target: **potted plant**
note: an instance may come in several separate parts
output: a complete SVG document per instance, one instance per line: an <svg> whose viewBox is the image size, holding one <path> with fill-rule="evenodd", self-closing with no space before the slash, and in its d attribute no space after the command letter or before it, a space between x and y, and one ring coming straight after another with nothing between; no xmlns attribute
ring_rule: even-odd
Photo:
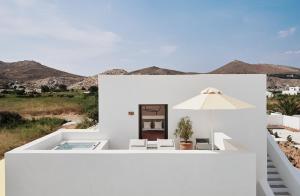
<svg viewBox="0 0 300 196"><path fill-rule="evenodd" d="M191 138L193 134L192 127L192 123L189 117L182 117L178 123L177 128L175 131L174 135L179 138L183 140L180 141L180 150L192 150L193 148L193 144L191 140L190 142L190 138Z"/></svg>

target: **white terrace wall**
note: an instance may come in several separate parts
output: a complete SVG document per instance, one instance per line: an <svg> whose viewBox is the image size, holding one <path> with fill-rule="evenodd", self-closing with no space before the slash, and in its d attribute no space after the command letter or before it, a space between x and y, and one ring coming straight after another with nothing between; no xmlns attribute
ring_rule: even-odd
<svg viewBox="0 0 300 196"><path fill-rule="evenodd" d="M273 115L268 115L268 121L267 121L269 125L281 125L287 127L289 127L295 129L300 130L300 117L298 116L290 116L278 114L271 114Z"/></svg>
<svg viewBox="0 0 300 196"><path fill-rule="evenodd" d="M257 160L257 178L266 179L266 156L267 152L266 135L266 99L265 95L266 87L266 75L212 75L201 74L203 75L149 76L151 75L135 76L131 75L123 76L109 76L99 75L99 114L100 130L101 134L110 139L110 147L116 149L128 149L129 139L138 138L138 104L168 104L168 118L169 138L174 138L174 131L180 118L186 116L190 116L193 123L194 137L209 137L211 124L213 123L216 132L223 132L232 138L232 140L240 143L247 149L255 153ZM207 87L214 87L219 89L228 95L247 102L257 107L255 109L232 111L214 111L212 115L214 116L213 122L210 120L208 111L173 110L173 106L199 93ZM129 116L127 112L134 112L134 116Z"/></svg>
<svg viewBox="0 0 300 196"><path fill-rule="evenodd" d="M172 196L195 195L218 196L256 196L255 154L246 152L228 151L210 152L212 151L175 151L171 152L161 151L132 151L124 150L94 151L70 151L66 152L50 151L47 152L26 150L28 151L12 152L6 154L6 196Z"/></svg>

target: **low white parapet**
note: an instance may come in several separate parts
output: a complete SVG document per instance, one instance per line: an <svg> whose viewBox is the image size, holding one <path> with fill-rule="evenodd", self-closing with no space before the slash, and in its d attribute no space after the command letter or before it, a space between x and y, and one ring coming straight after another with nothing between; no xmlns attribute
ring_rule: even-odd
<svg viewBox="0 0 300 196"><path fill-rule="evenodd" d="M298 116L292 116L277 114L275 115L268 115L268 125L277 125L286 127L298 130L300 130L300 117Z"/></svg>
<svg viewBox="0 0 300 196"><path fill-rule="evenodd" d="M271 136L269 133L267 138L268 142L267 145L268 149L268 153L271 158L274 165L275 165L279 172L281 177L285 183L285 184L288 188L291 194L295 196L300 196L299 188L300 186L300 171L294 167L292 165L280 148L278 145Z"/></svg>
<svg viewBox="0 0 300 196"><path fill-rule="evenodd" d="M62 140L93 139L101 140L100 134L94 131L60 130L49 135L6 153L5 157L6 167L6 196L13 196L63 196L67 195L78 196L86 195L93 196L103 195L110 196L130 195L135 196L161 196L170 195L174 196L193 195L228 196L238 195L251 196L256 196L256 154L233 147L228 136L216 132L216 144L221 150L210 151L206 150L193 150L189 151L171 150L107 150L107 146L99 150L48 150Z"/></svg>

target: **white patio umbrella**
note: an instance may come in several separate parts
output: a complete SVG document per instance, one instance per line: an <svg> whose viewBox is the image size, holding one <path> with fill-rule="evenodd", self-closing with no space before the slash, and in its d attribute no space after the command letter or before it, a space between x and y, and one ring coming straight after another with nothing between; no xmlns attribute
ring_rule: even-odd
<svg viewBox="0 0 300 196"><path fill-rule="evenodd" d="M200 94L193 97L173 107L174 109L195 110L207 110L211 111L218 110L236 110L243 109L254 108L255 106L239 100L235 98L225 95L219 90L218 89L209 87L209 88L204 89ZM213 126L211 126L211 138L212 150L214 149Z"/></svg>

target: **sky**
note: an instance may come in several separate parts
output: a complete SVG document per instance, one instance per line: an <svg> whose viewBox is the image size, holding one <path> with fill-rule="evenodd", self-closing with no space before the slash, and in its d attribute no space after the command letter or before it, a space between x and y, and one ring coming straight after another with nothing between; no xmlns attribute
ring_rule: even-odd
<svg viewBox="0 0 300 196"><path fill-rule="evenodd" d="M114 68L122 68L130 71L150 66L156 66L184 71L205 72L215 69L233 60L240 60L250 63L266 63L286 65L300 67L300 1L294 0L272 0L266 1L256 0L242 1L226 0L222 1L216 0L126 0L0 0L0 61L11 62L25 60L34 60L50 67L85 76L92 75Z"/></svg>

